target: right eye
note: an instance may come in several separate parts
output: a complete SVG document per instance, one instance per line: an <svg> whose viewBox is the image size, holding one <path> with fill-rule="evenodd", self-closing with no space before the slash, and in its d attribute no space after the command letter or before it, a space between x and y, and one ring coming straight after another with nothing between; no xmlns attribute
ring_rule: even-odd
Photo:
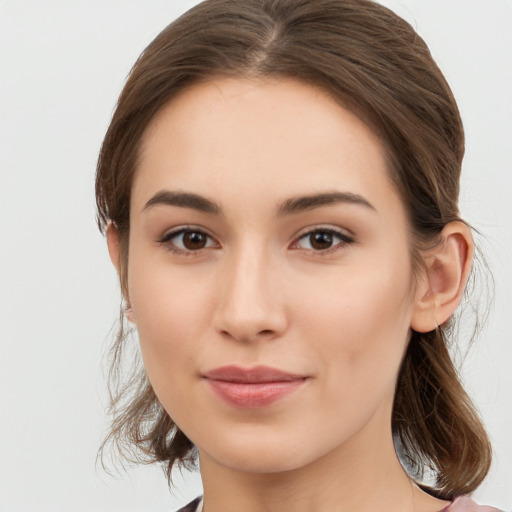
<svg viewBox="0 0 512 512"><path fill-rule="evenodd" d="M217 242L209 235L200 229L190 228L180 228L180 229L172 231L164 235L164 236L159 242L168 247L173 252L186 255L209 248L218 247Z"/></svg>

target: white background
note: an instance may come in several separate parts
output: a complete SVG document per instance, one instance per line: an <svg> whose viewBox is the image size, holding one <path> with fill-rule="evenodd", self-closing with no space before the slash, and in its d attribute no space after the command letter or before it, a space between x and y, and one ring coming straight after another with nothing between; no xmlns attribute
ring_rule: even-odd
<svg viewBox="0 0 512 512"><path fill-rule="evenodd" d="M95 227L93 185L97 152L125 78L138 53L175 17L196 2L192 0L0 0L0 512L170 511L201 492L198 475L188 478L171 497L160 469L144 467L113 478L95 467L96 450L106 426L104 410L106 396L100 360L118 310L119 292L103 239ZM495 462L487 483L475 494L477 500L512 510L512 226L512 0L399 0L386 2L415 26L429 45L454 90L465 122L467 142L461 209L464 216L486 236L485 249L496 279L496 302L487 328L463 365L463 376L484 418L495 447Z"/></svg>

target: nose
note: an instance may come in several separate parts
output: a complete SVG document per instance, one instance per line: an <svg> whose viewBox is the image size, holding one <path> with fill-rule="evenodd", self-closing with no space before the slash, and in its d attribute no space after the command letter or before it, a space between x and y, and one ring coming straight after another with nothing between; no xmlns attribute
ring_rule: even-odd
<svg viewBox="0 0 512 512"><path fill-rule="evenodd" d="M226 337L240 341L248 342L260 339L274 339L282 335L286 330L288 324L284 299L283 288L280 283L278 265L272 259L270 255L266 255L263 250L256 253L249 249L234 255L227 260L219 276L219 282L218 293L216 297L217 304L214 316L214 326L216 330Z"/></svg>

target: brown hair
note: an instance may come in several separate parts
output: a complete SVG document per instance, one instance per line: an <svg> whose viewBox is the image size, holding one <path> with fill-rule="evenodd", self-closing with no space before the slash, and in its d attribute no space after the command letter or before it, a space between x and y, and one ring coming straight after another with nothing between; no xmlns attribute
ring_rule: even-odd
<svg viewBox="0 0 512 512"><path fill-rule="evenodd" d="M420 249L436 243L444 225L458 219L459 178L464 149L463 129L457 106L448 85L425 44L410 25L385 7L368 0L205 0L168 26L146 49L135 64L123 90L99 155L96 186L99 227L103 230L110 221L118 228L122 260L120 274L122 291L126 298L130 194L141 138L157 112L182 89L216 76L293 78L322 88L339 102L362 118L380 137L388 151L390 173L409 215L415 269L421 262ZM449 324L427 334L414 332L399 372L392 418L393 433L402 458L415 478L422 479L425 470L434 471L436 483L432 493L448 499L473 491L483 480L490 466L491 450L486 432L461 384L447 348ZM111 379L113 426L106 441L112 441L132 459L163 462L169 477L173 466L194 462L195 447L173 422L158 401L142 368L124 382L119 374L125 337L122 324L112 352Z"/></svg>

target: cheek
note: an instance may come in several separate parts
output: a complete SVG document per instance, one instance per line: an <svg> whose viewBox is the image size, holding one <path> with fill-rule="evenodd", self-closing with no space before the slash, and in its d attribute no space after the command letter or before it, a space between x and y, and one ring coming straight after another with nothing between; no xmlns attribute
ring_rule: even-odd
<svg viewBox="0 0 512 512"><path fill-rule="evenodd" d="M402 270L407 268L407 261L404 257L404 265L389 265L385 271L382 266L362 264L345 269L337 269L325 282L310 280L309 284L298 282L298 288L308 289L308 293L300 296L297 316L303 319L301 323L307 339L312 340L325 366L321 371L326 373L333 388L342 380L345 384L359 382L366 388L369 383L382 381L382 386L393 386L396 376L409 336L412 279Z"/></svg>
<svg viewBox="0 0 512 512"><path fill-rule="evenodd" d="M180 272L179 268L174 269L160 261L142 257L135 250L130 260L129 275L129 292L145 367L149 378L158 396L160 388L173 389L171 383L177 381L184 369L192 367L198 352L201 338L208 323L212 301L208 300L207 287L198 275L188 272Z"/></svg>

